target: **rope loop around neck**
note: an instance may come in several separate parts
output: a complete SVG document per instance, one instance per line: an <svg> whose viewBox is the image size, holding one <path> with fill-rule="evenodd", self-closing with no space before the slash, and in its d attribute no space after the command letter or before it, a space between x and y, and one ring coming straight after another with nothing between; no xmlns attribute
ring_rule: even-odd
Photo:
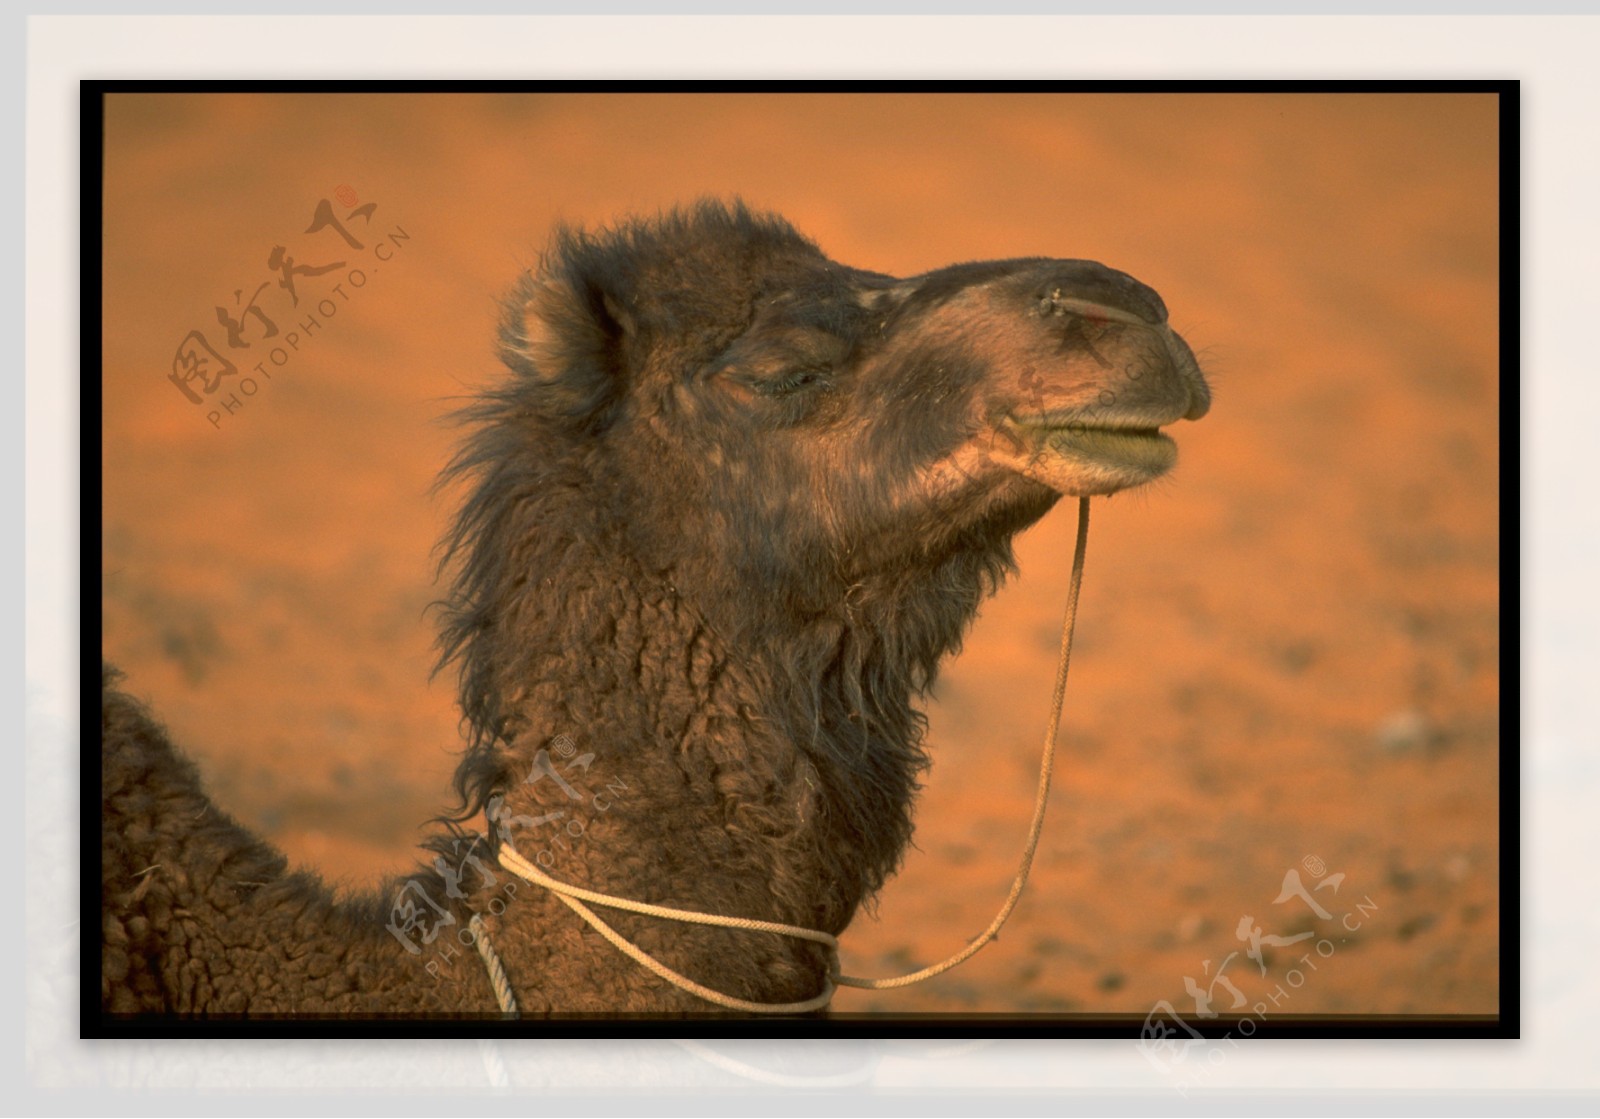
<svg viewBox="0 0 1600 1119"><path fill-rule="evenodd" d="M770 921L725 916L652 904L600 893L555 880L519 853L508 840L500 844L498 860L505 869L550 891L620 951L668 982L714 1005L747 1013L793 1015L809 1013L827 1006L839 986L879 990L903 987L928 979L961 964L994 939L1020 899L1042 832L1051 780L1085 560L1089 514L1089 497L1082 497L1056 677L1033 814L1017 875L1003 905L987 929L964 948L939 963L902 976L876 979L839 975L838 938L821 931ZM617 932L585 903L671 920L780 935L824 944L829 951L830 971L824 990L809 1000L785 1003L767 1003L740 999L709 988L668 967ZM480 916L472 918L478 946L503 1012L514 1015L518 1013L514 994Z"/></svg>

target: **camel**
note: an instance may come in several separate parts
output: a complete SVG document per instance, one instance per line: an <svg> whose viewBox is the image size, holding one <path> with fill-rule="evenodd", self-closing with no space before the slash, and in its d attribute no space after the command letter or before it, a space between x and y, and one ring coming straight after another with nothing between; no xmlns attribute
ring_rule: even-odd
<svg viewBox="0 0 1600 1119"><path fill-rule="evenodd" d="M1066 496L1104 495L1148 482L1173 468L1177 448L1163 427L1206 414L1211 393L1153 289L1098 262L1044 257L965 263L903 279L836 263L782 219L733 203L710 202L593 231L565 228L507 299L498 340L505 376L463 413L469 432L444 474L468 492L443 546L450 583L442 618L441 665L457 671L467 741L454 783L460 801L424 844L426 862L367 896L344 900L219 810L153 715L103 673L103 1011L118 1014L495 1014L495 967L524 1014L698 1013L718 1009L625 956L551 892L506 869L508 850L559 879L610 896L839 934L900 864L926 754L920 701L987 596L1015 569L1011 541ZM830 952L820 941L608 910L607 922L673 970L741 1000L782 1005L812 1000L829 985Z"/></svg>

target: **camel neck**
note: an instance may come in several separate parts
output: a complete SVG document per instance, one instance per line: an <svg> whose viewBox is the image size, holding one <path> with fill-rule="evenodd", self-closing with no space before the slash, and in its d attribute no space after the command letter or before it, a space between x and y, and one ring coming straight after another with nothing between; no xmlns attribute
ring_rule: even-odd
<svg viewBox="0 0 1600 1119"><path fill-rule="evenodd" d="M950 640L906 642L870 620L892 608L887 602L843 603L835 614L744 629L729 626L717 603L686 600L671 573L643 572L612 533L598 529L556 537L531 501L514 507L467 559L445 636L445 650L461 669L463 707L475 734L456 781L469 809L485 813L490 843L506 838L549 875L596 891L675 907L797 925L837 934L894 869L909 839L923 724L910 699ZM748 931L663 929L657 919L623 915L618 929L707 952L710 967L755 967L737 997L791 1001L815 995L826 954L771 939L753 951ZM552 898L515 906L520 920L574 926L579 920ZM572 950L592 951L595 936L575 932ZM517 935L508 938L508 970L517 971ZM775 588L746 598L781 603L785 595ZM529 938L528 952L548 952L547 945Z"/></svg>

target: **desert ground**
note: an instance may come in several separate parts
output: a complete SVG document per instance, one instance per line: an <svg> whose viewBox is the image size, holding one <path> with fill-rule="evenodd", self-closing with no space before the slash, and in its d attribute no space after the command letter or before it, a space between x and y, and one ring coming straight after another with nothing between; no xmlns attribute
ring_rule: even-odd
<svg viewBox="0 0 1600 1119"><path fill-rule="evenodd" d="M217 803L344 890L414 867L422 822L451 805L448 784L461 743L451 673L432 678L437 542L460 492L431 488L458 435L443 417L495 377L496 299L538 256L555 222L602 223L711 195L781 212L842 263L904 276L964 260L1028 256L1095 258L1158 288L1210 377L1216 402L1203 421L1178 425L1180 467L1155 486L1096 502L1054 793L1028 891L999 941L953 972L904 991L838 993L838 1011L1070 1012L1195 1011L1197 990L1228 1011L1235 991L1275 1013L1486 1014L1498 1010L1500 943L1500 722L1498 230L1496 103L1475 95L115 95L106 117L103 319L102 415L103 651L200 764ZM1020 575L990 601L929 706L932 759L904 869L844 935L847 974L892 975L944 958L987 925L1012 880L1032 803L1075 527L1071 501L1020 538ZM214 308L257 304L287 332L298 315L267 263L278 245L309 267L352 255L330 227L306 232L324 199L364 244L365 283L303 275L304 301L339 301L277 364L258 340L246 364L265 363L254 394L214 422L169 379L176 351L194 329L221 341ZM1282 894L1290 870L1329 916ZM1266 937L1258 964L1240 926ZM382 263L367 253L398 228Z"/></svg>

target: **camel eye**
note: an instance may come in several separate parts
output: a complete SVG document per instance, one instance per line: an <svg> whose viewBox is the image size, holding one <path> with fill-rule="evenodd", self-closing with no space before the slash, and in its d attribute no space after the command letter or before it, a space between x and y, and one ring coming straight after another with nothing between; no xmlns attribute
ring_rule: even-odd
<svg viewBox="0 0 1600 1119"><path fill-rule="evenodd" d="M827 387L831 380L831 371L827 366L813 362L799 365L774 365L768 368L744 366L726 369L724 376L747 399L763 398L779 400L805 395Z"/></svg>
<svg viewBox="0 0 1600 1119"><path fill-rule="evenodd" d="M765 378L756 383L754 387L762 394L775 397L785 397L801 391L818 389L826 386L829 371L819 367L802 367L789 370L770 378Z"/></svg>

